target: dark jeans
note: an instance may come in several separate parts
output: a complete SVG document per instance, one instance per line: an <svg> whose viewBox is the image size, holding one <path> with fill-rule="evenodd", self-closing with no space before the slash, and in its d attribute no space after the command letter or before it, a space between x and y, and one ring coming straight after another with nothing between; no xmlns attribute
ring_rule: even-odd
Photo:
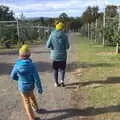
<svg viewBox="0 0 120 120"><path fill-rule="evenodd" d="M61 76L61 80L64 81L65 73L66 65L66 61L53 61L53 66L52 64L53 70L53 74L55 82L58 84L58 72L60 72Z"/></svg>

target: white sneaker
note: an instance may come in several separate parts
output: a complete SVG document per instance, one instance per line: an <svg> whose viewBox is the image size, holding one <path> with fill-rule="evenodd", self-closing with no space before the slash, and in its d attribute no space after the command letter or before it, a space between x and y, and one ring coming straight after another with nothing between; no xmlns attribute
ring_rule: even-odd
<svg viewBox="0 0 120 120"><path fill-rule="evenodd" d="M61 83L64 83L63 79L62 81L61 79Z"/></svg>
<svg viewBox="0 0 120 120"><path fill-rule="evenodd" d="M64 87L65 87L64 81L62 79L61 81L61 86Z"/></svg>
<svg viewBox="0 0 120 120"><path fill-rule="evenodd" d="M54 86L57 87L58 87L57 83L54 83Z"/></svg>
<svg viewBox="0 0 120 120"><path fill-rule="evenodd" d="M55 88L56 87L59 87L60 85L61 84L54 83Z"/></svg>

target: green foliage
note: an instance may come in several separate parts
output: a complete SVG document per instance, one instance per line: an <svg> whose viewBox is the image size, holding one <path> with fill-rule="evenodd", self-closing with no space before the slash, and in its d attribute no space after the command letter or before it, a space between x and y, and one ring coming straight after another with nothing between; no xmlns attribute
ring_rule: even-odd
<svg viewBox="0 0 120 120"><path fill-rule="evenodd" d="M99 16L100 12L99 14L99 8L97 7L91 7L89 6L83 14L82 16L84 23L88 23L95 22L95 21Z"/></svg>
<svg viewBox="0 0 120 120"><path fill-rule="evenodd" d="M12 44L16 44L17 42L17 34L16 25L12 24L14 25L7 25L9 24L4 25L6 24L1 24L0 27L0 41L1 45L4 45L5 47L5 44L8 44L8 39L9 41L9 43ZM7 45L6 46L7 48Z"/></svg>
<svg viewBox="0 0 120 120"><path fill-rule="evenodd" d="M14 23L10 24L6 23L2 23L4 24L0 24L0 44L6 47L7 48L11 47L10 46L10 44L15 43L16 43L17 38L17 34L16 25ZM0 6L0 21L14 21L15 20L13 11L10 10L9 7L1 5Z"/></svg>
<svg viewBox="0 0 120 120"><path fill-rule="evenodd" d="M75 18L69 18L70 20L70 29L78 30L78 29L82 27L83 23L83 20L79 17Z"/></svg>
<svg viewBox="0 0 120 120"><path fill-rule="evenodd" d="M103 29L105 40L107 43L107 45L110 45L115 46L118 42L120 45L120 31L118 31L118 22L114 21L116 22L113 22L109 24L106 25L105 29Z"/></svg>
<svg viewBox="0 0 120 120"><path fill-rule="evenodd" d="M104 17L104 13L103 12L99 12L99 8L97 7L90 7L90 6L84 11L86 12L83 12L82 18L84 22L84 23L81 30L83 34L84 35L88 37L90 38L88 39L95 40L95 42L101 43L106 42L103 44L107 45L114 46L118 43L120 44L120 30L118 31L119 22L118 11L117 6L112 5L108 5L107 7L106 5L105 12L105 26L103 25L104 19L103 21ZM88 26L89 23L89 28ZM89 34L88 32L89 29Z"/></svg>
<svg viewBox="0 0 120 120"><path fill-rule="evenodd" d="M67 14L65 13L63 13L59 15L59 20L63 22L68 22L69 20L69 18Z"/></svg>
<svg viewBox="0 0 120 120"><path fill-rule="evenodd" d="M8 6L0 5L0 21L8 21L15 20L13 11L10 10Z"/></svg>
<svg viewBox="0 0 120 120"><path fill-rule="evenodd" d="M118 14L117 11L117 6L112 5L108 5L105 10L106 14L106 16L113 17L114 17Z"/></svg>

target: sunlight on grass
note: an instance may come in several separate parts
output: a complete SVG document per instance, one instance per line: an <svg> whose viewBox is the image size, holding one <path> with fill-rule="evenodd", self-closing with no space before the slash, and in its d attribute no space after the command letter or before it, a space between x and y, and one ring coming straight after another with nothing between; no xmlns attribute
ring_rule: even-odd
<svg viewBox="0 0 120 120"><path fill-rule="evenodd" d="M99 113L97 116L97 119L104 120L118 120L118 117L120 120L120 115L115 112L120 112L119 106L117 105L120 105L120 55L116 55L115 52L115 47L104 47L101 45L96 45L90 41L89 41L82 38L77 42L78 58L78 62L79 60L80 64L85 64L88 66L87 70L88 68L87 72L85 72L83 77L79 79L82 83L83 82L87 83L82 86L80 86L80 89L85 91L86 94L87 92L88 103L89 105L94 107L95 108L99 108L103 107L104 108L103 110L107 107L113 106L113 110L112 112L106 111L102 114Z"/></svg>

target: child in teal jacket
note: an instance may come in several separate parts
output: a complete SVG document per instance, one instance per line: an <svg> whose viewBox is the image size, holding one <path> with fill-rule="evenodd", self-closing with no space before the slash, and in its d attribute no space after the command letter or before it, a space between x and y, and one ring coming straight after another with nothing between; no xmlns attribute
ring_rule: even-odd
<svg viewBox="0 0 120 120"><path fill-rule="evenodd" d="M60 85L64 87L65 86L64 83L64 79L66 66L67 56L67 49L69 49L69 44L67 35L63 32L64 28L64 24L62 23L58 23L56 26L56 30L53 31L50 36L46 44L47 47L51 49L51 53L50 56L53 61L52 65L53 69L53 73L55 84L54 82L55 87L61 86ZM58 79L58 74L59 70L61 74L61 84L59 84Z"/></svg>
<svg viewBox="0 0 120 120"><path fill-rule="evenodd" d="M20 47L19 53L19 57L16 62L13 68L11 73L11 77L12 79L17 81L18 87L18 89L22 97L24 104L25 109L27 113L29 120L36 120L35 116L33 112L33 110L35 111L39 111L35 96L34 95L33 91L36 86L37 92L41 94L43 91L40 78L39 77L38 73L35 66L32 62L33 61L29 58L30 56L30 51L28 47L28 45L23 45L21 49Z"/></svg>

